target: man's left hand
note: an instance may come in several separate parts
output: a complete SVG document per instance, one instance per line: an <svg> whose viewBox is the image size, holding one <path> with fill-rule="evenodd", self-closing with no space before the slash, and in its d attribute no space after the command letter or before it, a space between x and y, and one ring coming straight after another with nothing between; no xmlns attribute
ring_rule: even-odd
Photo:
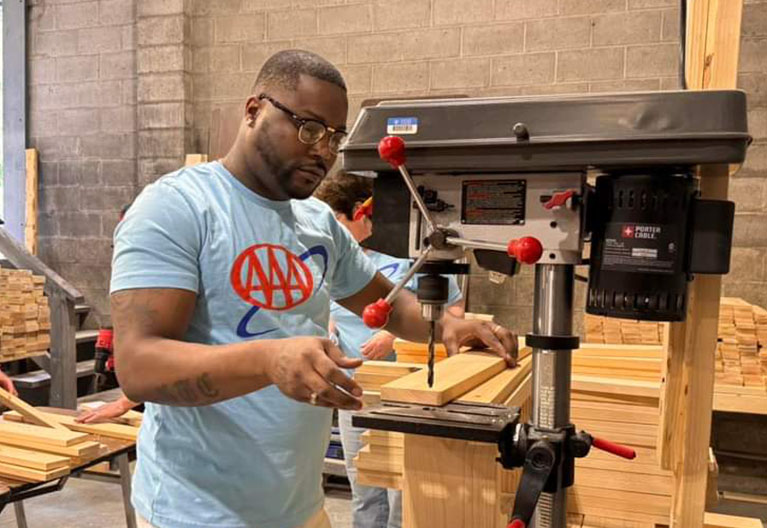
<svg viewBox="0 0 767 528"><path fill-rule="evenodd" d="M442 341L446 347L448 355L457 354L461 346L485 346L504 358L510 367L516 366L518 347L516 335L509 330L495 323L486 321L461 319L447 316L442 321Z"/></svg>

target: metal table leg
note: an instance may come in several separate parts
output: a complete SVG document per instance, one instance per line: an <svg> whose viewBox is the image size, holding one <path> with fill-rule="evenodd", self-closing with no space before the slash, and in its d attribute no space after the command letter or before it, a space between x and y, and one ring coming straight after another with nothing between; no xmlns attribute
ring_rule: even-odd
<svg viewBox="0 0 767 528"><path fill-rule="evenodd" d="M14 502L14 508L16 520L17 528L27 528L27 524L23 501Z"/></svg>
<svg viewBox="0 0 767 528"><path fill-rule="evenodd" d="M120 475L120 481L122 490L126 521L127 528L137 528L135 511L131 503L131 477L128 453L117 456L116 460Z"/></svg>

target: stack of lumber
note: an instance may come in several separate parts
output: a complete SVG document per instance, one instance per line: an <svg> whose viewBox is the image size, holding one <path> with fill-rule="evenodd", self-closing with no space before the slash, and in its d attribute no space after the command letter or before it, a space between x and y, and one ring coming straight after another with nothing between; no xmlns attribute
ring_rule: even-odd
<svg viewBox="0 0 767 528"><path fill-rule="evenodd" d="M30 271L0 268L0 362L10 361L43 354L50 347L50 310L47 297L43 293L45 277L33 275Z"/></svg>
<svg viewBox="0 0 767 528"><path fill-rule="evenodd" d="M573 375L594 376L601 376L611 378L661 382L662 356L663 351L661 345L619 345L583 343L580 349L573 352L572 361L572 371Z"/></svg>
<svg viewBox="0 0 767 528"><path fill-rule="evenodd" d="M674 480L672 472L660 469L656 448L659 408L660 382L615 377L574 375L572 383L571 418L578 428L600 437L630 446L637 451L637 458L631 462L595 449L585 458L576 459L576 483L568 492L568 513L583 515L583 526L623 525L630 523L649 528L656 524L669 524ZM629 363L642 358L627 355L625 359ZM617 361L621 356L606 356Z"/></svg>
<svg viewBox="0 0 767 528"><path fill-rule="evenodd" d="M723 385L767 388L767 356L764 352L767 341L760 341L760 335L763 339L767 333L767 311L738 298L729 298L723 297L721 301L718 325L718 335L716 373L716 382Z"/></svg>
<svg viewBox="0 0 767 528"><path fill-rule="evenodd" d="M586 341L592 343L621 344L661 344L665 327L664 323L619 319L586 314L584 318L584 328Z"/></svg>
<svg viewBox="0 0 767 528"><path fill-rule="evenodd" d="M29 405L22 400L0 389L0 403L14 410L3 414L0 423L0 477L29 482L46 482L68 474L71 467L81 463L83 458L92 458L102 453L102 445L96 439L103 437L134 441L137 437L138 427L118 424L77 424L71 416L42 411Z"/></svg>

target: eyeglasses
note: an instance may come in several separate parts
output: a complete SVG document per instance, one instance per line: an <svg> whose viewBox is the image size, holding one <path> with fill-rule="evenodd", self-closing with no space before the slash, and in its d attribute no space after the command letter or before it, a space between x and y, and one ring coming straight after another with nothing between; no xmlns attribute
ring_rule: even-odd
<svg viewBox="0 0 767 528"><path fill-rule="evenodd" d="M314 119L301 118L294 112L266 94L261 93L258 97L259 100L267 100L276 108L287 114L298 130L298 138L301 143L308 145L313 145L319 143L329 132L328 147L333 154L338 154L340 146L347 134L347 132L330 127L320 120Z"/></svg>

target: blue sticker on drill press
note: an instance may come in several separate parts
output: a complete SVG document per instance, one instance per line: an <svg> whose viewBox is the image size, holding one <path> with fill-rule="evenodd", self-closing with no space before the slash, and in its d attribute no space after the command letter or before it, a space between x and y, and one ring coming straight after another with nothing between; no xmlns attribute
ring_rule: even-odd
<svg viewBox="0 0 767 528"><path fill-rule="evenodd" d="M387 134L397 135L412 134L416 134L418 130L418 118L414 117L400 117L396 118L388 118L387 123Z"/></svg>

